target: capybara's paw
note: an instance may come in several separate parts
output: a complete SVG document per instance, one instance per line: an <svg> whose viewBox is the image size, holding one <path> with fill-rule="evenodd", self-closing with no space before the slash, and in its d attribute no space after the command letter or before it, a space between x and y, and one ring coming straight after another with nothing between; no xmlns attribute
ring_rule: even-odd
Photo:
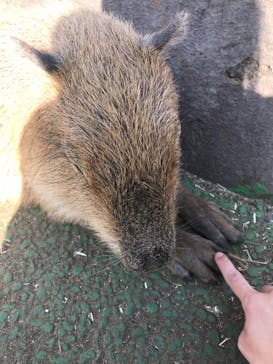
<svg viewBox="0 0 273 364"><path fill-rule="evenodd" d="M178 213L177 222L178 226L182 224L190 230L210 240L219 246L223 250L228 250L228 243L241 243L243 239L240 231L235 228L231 220L214 204L195 196L186 190L182 188L179 191L177 199L177 207Z"/></svg>
<svg viewBox="0 0 273 364"><path fill-rule="evenodd" d="M200 236L182 230L177 227L177 244L175 254L168 266L172 273L183 278L187 278L193 275L205 282L213 281L217 281L217 275L216 273L218 269L214 261L214 254L221 249L215 243Z"/></svg>

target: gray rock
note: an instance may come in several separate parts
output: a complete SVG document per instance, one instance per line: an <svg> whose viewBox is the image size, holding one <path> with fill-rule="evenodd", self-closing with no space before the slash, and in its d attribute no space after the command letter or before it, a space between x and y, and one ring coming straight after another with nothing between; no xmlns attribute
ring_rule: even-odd
<svg viewBox="0 0 273 364"><path fill-rule="evenodd" d="M137 30L144 33L156 30L168 22L176 11L186 9L190 14L189 31L185 40L179 45L172 49L168 57L181 95L181 117L183 126L182 143L184 167L190 171L212 181L229 186L245 183L250 184L257 182L264 183L273 193L273 16L272 18L273 4L268 0L228 0L197 0L193 1L181 0L126 0L103 0L102 5L105 10L113 12L122 18L133 22Z"/></svg>

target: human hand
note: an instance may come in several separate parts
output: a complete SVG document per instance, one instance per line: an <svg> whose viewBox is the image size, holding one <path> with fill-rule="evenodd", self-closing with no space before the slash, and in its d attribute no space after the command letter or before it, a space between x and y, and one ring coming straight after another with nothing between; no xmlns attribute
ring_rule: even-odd
<svg viewBox="0 0 273 364"><path fill-rule="evenodd" d="M233 265L224 253L215 253L215 261L223 275L226 282L241 302L245 315L245 325L238 339L238 348L248 361L252 364L273 364L273 286L265 285L261 290L261 292L256 291L246 280L238 270Z"/></svg>

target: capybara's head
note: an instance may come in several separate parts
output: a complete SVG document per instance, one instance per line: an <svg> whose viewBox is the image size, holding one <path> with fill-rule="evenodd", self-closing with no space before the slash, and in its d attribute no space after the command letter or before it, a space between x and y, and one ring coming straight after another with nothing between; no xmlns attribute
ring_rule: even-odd
<svg viewBox="0 0 273 364"><path fill-rule="evenodd" d="M181 39L185 25L185 14L177 14L169 25L156 33L144 36L137 34L129 24L122 22L107 14L96 14L86 11L63 18L55 30L52 40L52 50L44 52L20 41L21 49L52 76L59 92L53 108L47 112L56 124L60 140L55 146L60 149L65 159L64 167L68 161L77 177L77 186L70 181L66 170L60 171L60 181L75 199L83 213L79 220L97 232L98 236L105 241L126 266L136 270L156 268L167 263L171 257L175 247L176 193L179 178L180 140L180 123L178 117L178 98L170 70L165 61L167 47ZM58 168L62 169L61 162Z"/></svg>

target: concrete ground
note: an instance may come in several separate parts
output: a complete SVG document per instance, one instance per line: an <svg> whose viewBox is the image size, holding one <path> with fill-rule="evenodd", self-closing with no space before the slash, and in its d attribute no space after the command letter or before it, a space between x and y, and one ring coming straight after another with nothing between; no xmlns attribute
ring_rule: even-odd
<svg viewBox="0 0 273 364"><path fill-rule="evenodd" d="M194 279L184 281L165 270L147 273L128 272L90 232L78 226L53 222L38 208L19 211L9 225L0 257L0 360L2 364L22 364L41 363L60 364L81 363L134 363L139 364L162 363L167 364L246 363L236 347L237 338L243 325L243 314L238 300L222 281L213 285L206 285ZM265 283L273 283L272 240L273 208L264 200L252 200L244 198L218 186L187 176L184 180L185 185L196 193L219 204L239 228L244 231L245 243L237 247L232 247L232 251L242 258L257 261L240 264L244 274L256 288L260 288Z"/></svg>

